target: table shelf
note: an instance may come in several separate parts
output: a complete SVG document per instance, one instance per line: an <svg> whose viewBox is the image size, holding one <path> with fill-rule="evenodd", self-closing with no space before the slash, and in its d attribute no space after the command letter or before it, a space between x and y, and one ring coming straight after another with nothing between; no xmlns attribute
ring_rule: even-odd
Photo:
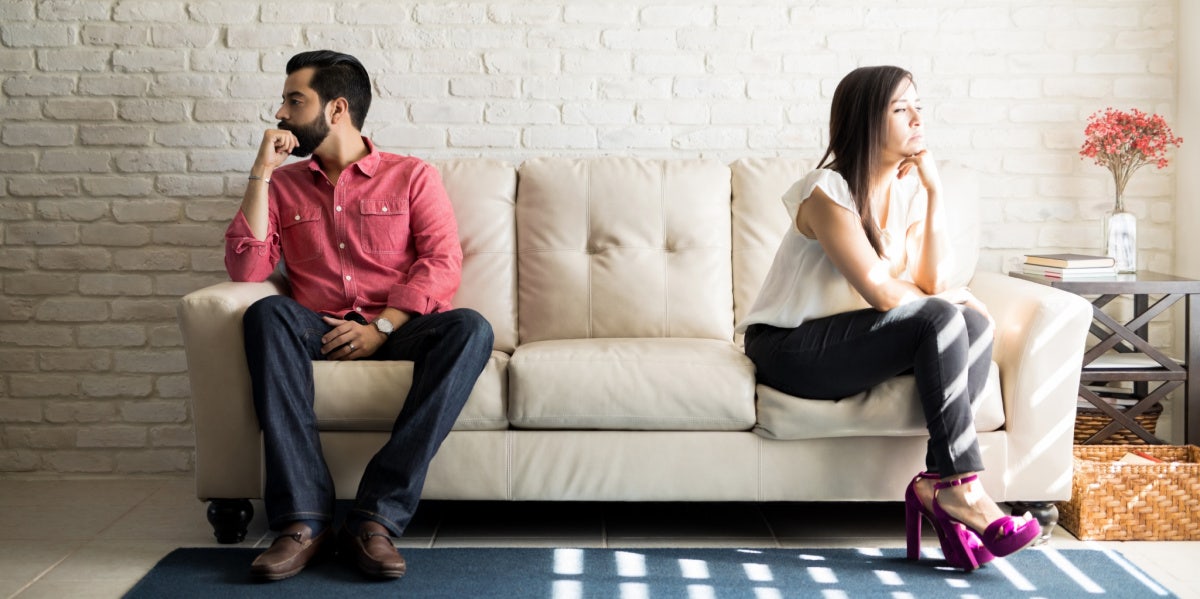
<svg viewBox="0 0 1200 599"><path fill-rule="evenodd" d="M1081 382L1105 381L1123 381L1140 382L1171 381L1175 380L1188 381L1188 372L1173 372L1161 368L1159 369L1107 369L1087 370L1082 373L1080 378Z"/></svg>
<svg viewBox="0 0 1200 599"><path fill-rule="evenodd" d="M1150 356L1142 352L1129 352L1125 353L1115 352L1109 352L1098 357L1083 367L1087 370L1165 370L1164 366ZM1185 362L1177 358L1171 358L1178 366L1186 366Z"/></svg>

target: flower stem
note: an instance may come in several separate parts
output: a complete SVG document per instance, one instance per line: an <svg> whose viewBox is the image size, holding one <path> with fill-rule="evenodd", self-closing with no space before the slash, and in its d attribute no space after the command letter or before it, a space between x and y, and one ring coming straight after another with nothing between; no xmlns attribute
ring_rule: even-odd
<svg viewBox="0 0 1200 599"><path fill-rule="evenodd" d="M1125 169L1118 166L1111 170L1114 178L1115 190L1115 212L1124 212L1124 207L1123 194L1125 186L1128 180L1129 172Z"/></svg>

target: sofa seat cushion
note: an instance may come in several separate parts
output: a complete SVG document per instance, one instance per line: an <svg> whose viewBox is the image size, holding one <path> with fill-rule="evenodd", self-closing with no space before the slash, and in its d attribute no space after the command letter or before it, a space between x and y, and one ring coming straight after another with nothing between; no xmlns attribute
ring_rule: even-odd
<svg viewBox="0 0 1200 599"><path fill-rule="evenodd" d="M758 385L758 423L754 430L764 437L781 440L791 440L867 436L918 436L927 434L924 417L916 390L915 377L909 375L896 377L863 393L835 401L797 398L763 385ZM976 431L983 432L999 430L1005 423L998 368L993 361L983 393L974 406Z"/></svg>
<svg viewBox="0 0 1200 599"><path fill-rule="evenodd" d="M510 398L509 421L516 427L536 429L667 430L701 430L712 431L751 430L755 422L754 389L754 365L731 341L687 338L602 338L542 341L519 346L509 365Z"/></svg>
<svg viewBox="0 0 1200 599"><path fill-rule="evenodd" d="M410 361L380 361L365 360L361 361L314 361L315 395L314 407L320 431L391 431L411 387L414 363ZM509 358L504 352L493 351L452 430L502 430L508 428L506 413L506 368Z"/></svg>

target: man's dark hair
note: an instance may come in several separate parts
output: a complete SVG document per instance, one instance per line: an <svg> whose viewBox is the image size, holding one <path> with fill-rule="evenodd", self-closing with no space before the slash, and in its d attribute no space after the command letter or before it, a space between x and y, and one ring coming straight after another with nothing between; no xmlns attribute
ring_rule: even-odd
<svg viewBox="0 0 1200 599"><path fill-rule="evenodd" d="M289 76L296 71L305 68L315 69L310 84L323 104L340 97L346 99L352 124L361 131L371 102L372 96L370 79L366 70L358 59L350 55L328 50L319 50L296 54L287 62L286 71Z"/></svg>

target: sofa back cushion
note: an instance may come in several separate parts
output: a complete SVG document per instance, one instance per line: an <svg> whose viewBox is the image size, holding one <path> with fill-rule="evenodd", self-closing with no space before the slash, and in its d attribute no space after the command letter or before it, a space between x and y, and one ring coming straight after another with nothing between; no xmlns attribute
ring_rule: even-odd
<svg viewBox="0 0 1200 599"><path fill-rule="evenodd" d="M981 238L980 231L980 186L977 171L959 163L951 162L940 162L938 168L945 195L945 206L950 234L950 241L955 257L955 266L949 280L951 286L964 286L968 284L975 273L980 253Z"/></svg>
<svg viewBox="0 0 1200 599"><path fill-rule="evenodd" d="M711 160L642 160L623 158L537 158L525 162L520 166L516 210L517 215L519 343L547 340L593 338L686 337L730 340L733 336L730 191L729 167Z"/></svg>
<svg viewBox="0 0 1200 599"><path fill-rule="evenodd" d="M752 158L738 160L731 165L732 186L734 303L736 316L739 321L749 312L771 265L776 251L789 225L787 212L780 197L815 165L811 161L786 158ZM954 163L939 163L938 168L941 179L955 264L950 280L952 286L965 286L974 274L979 254L979 190L975 171Z"/></svg>
<svg viewBox="0 0 1200 599"><path fill-rule="evenodd" d="M454 208L463 252L463 270L461 284L453 300L453 306L471 308L479 312L491 323L495 336L495 349L512 354L517 340L516 273L516 232L515 217L516 169L507 163L486 159L459 159L431 162L439 171Z"/></svg>
<svg viewBox="0 0 1200 599"><path fill-rule="evenodd" d="M738 323L746 316L755 301L788 225L788 217L780 197L810 169L809 161L784 158L752 158L739 160L731 164L732 215L732 251L735 313Z"/></svg>

